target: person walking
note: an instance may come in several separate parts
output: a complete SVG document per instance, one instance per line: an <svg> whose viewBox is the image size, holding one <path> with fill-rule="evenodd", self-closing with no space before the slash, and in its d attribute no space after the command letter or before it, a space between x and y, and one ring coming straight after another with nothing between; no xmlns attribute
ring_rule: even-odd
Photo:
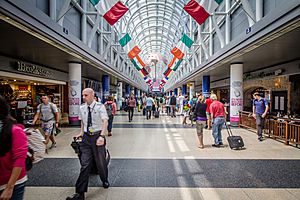
<svg viewBox="0 0 300 200"><path fill-rule="evenodd" d="M97 103L94 99L94 91L90 88L85 88L82 93L84 104L80 106L79 118L81 121L81 126L80 133L74 137L78 138L82 136L82 142L80 145L81 158L80 159L81 163L81 167L79 176L76 182L76 193L71 197L67 197L66 200L85 200L85 193L87 192L89 180L89 176L93 162L95 161L98 172L104 188L109 188L108 175L108 170L106 158L106 145L105 132L107 129L108 120L109 118L105 107L102 103Z"/></svg>
<svg viewBox="0 0 300 200"><path fill-rule="evenodd" d="M23 128L15 124L16 120L13 119L10 115L10 111L9 106L4 98L0 95L0 199L7 200L11 199L14 200L22 200L24 195L25 188L25 184L27 180L25 161L27 156L28 149L27 145L27 139L26 135L23 130Z"/></svg>
<svg viewBox="0 0 300 200"><path fill-rule="evenodd" d="M223 124L225 123L225 111L224 106L221 102L217 100L217 96L214 94L212 94L211 97L212 103L210 106L210 111L212 123L212 132L214 139L214 144L211 146L216 147L220 147L220 145L223 145L221 132Z"/></svg>
<svg viewBox="0 0 300 200"><path fill-rule="evenodd" d="M108 131L108 135L109 137L112 136L112 128L114 116L116 115L117 107L115 101L114 103L114 98L113 96L109 96L108 99L109 100L105 102L105 105L104 103L107 112L108 118L109 116L107 130Z"/></svg>
<svg viewBox="0 0 300 200"><path fill-rule="evenodd" d="M128 114L129 122L131 122L133 118L134 110L134 109L136 106L136 101L134 97L134 95L131 95L130 99L128 101L128 105L129 109L128 110Z"/></svg>
<svg viewBox="0 0 300 200"><path fill-rule="evenodd" d="M49 101L49 99L48 95L44 94L43 96L42 94L42 103L38 105L36 116L35 114L32 124L34 126L39 118L42 122L42 129L44 132L45 138L46 152L47 154L47 145L50 139L52 143L50 149L54 147L56 147L56 142L54 136L54 134L59 124L59 114L57 106L53 103Z"/></svg>
<svg viewBox="0 0 300 200"><path fill-rule="evenodd" d="M147 120L151 119L151 117L152 107L156 105L155 104L154 100L151 95L150 93L146 100L146 118Z"/></svg>
<svg viewBox="0 0 300 200"><path fill-rule="evenodd" d="M264 127L265 119L266 116L269 108L268 103L266 99L261 97L261 95L257 92L256 91L253 95L254 98L253 103L253 112L252 116L256 119L256 123L258 139L259 141L263 141L263 135L262 135Z"/></svg>
<svg viewBox="0 0 300 200"><path fill-rule="evenodd" d="M203 137L203 129L206 123L207 118L206 117L206 105L204 96L200 95L196 104L194 111L193 120L196 121L196 128L199 144L199 148L203 149L204 148Z"/></svg>

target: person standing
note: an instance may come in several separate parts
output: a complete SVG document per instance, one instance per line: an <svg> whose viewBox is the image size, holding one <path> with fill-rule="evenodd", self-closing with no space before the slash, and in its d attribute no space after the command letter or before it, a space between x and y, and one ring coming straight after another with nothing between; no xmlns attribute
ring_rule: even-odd
<svg viewBox="0 0 300 200"><path fill-rule="evenodd" d="M129 107L128 112L129 123L130 122L131 122L133 118L134 110L134 109L136 106L136 101L134 97L134 95L131 95L130 99L128 101L128 109Z"/></svg>
<svg viewBox="0 0 300 200"><path fill-rule="evenodd" d="M263 135L262 135L264 127L265 118L267 114L269 108L268 103L266 99L261 97L261 95L257 92L253 94L254 99L253 102L253 112L252 116L256 119L256 123L258 139L259 141L263 141Z"/></svg>
<svg viewBox="0 0 300 200"><path fill-rule="evenodd" d="M212 103L210 106L210 111L212 123L212 132L214 139L214 144L211 146L216 147L220 147L220 145L223 145L221 132L223 124L225 123L225 111L224 106L221 102L217 100L217 96L214 94L212 94L211 97Z"/></svg>
<svg viewBox="0 0 300 200"><path fill-rule="evenodd" d="M9 106L5 100L1 95L0 97L0 199L7 200L11 199L14 200L22 200L24 194L25 188L25 184L27 180L27 176L26 171L25 162L27 155L28 150L27 143L27 139L26 135L21 127L15 124L16 120L13 119L10 115Z"/></svg>
<svg viewBox="0 0 300 200"><path fill-rule="evenodd" d="M175 96L173 92L171 99L170 97L170 101L171 113L171 117L176 117L175 113L176 107L176 101L177 101Z"/></svg>
<svg viewBox="0 0 300 200"><path fill-rule="evenodd" d="M207 116L207 129L210 130L211 128L211 122L212 124L211 119L210 106L212 103L213 102L211 98L209 97L207 97L205 101L205 102L207 106L206 114Z"/></svg>
<svg viewBox="0 0 300 200"><path fill-rule="evenodd" d="M56 145L56 144L54 136L55 131L59 124L59 114L57 106L53 103L49 101L49 99L48 95L44 94L43 96L42 94L42 103L38 105L37 110L37 112L32 123L33 126L37 121L39 118L42 122L42 128L44 132L45 136L46 153L47 151L47 145L50 139L52 143L50 149L57 146Z"/></svg>
<svg viewBox="0 0 300 200"><path fill-rule="evenodd" d="M114 117L116 114L117 107L115 101L114 103L114 98L113 96L109 96L108 99L109 100L105 102L105 105L104 103L107 113L108 117L109 117L108 121L108 125L107 129L108 131L108 135L109 137L112 136L112 129L113 121Z"/></svg>
<svg viewBox="0 0 300 200"><path fill-rule="evenodd" d="M85 192L87 192L89 179L89 176L93 162L95 161L98 172L104 188L109 188L108 175L108 170L106 158L106 146L105 131L107 130L108 118L107 112L105 107L102 103L97 103L94 99L94 91L90 88L85 88L82 93L84 104L80 106L79 118L81 121L81 126L80 133L75 137L77 138L82 137L82 143L80 144L81 158L81 167L79 176L76 182L76 193L71 197L67 197L66 200L85 200Z"/></svg>
<svg viewBox="0 0 300 200"><path fill-rule="evenodd" d="M179 109L178 113L179 115L183 115L183 111L185 111L183 109L184 105L184 101L185 97L180 93L178 99L178 105Z"/></svg>
<svg viewBox="0 0 300 200"><path fill-rule="evenodd" d="M204 96L200 95L196 104L193 115L193 120L196 121L196 129L199 142L199 148L203 149L204 148L203 137L203 129L206 123L207 118L206 117L206 105Z"/></svg>

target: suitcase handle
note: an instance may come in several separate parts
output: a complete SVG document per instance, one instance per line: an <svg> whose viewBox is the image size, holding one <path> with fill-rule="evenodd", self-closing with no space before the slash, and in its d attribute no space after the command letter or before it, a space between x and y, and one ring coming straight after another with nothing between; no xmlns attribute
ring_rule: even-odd
<svg viewBox="0 0 300 200"><path fill-rule="evenodd" d="M230 127L227 125L227 122L225 122L226 129L229 136L233 136L233 134Z"/></svg>

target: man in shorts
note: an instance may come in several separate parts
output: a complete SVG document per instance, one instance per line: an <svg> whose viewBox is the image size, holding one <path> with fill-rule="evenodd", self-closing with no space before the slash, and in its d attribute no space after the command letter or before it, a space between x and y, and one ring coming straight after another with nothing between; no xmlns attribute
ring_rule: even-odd
<svg viewBox="0 0 300 200"><path fill-rule="evenodd" d="M44 132L45 136L46 154L47 152L47 145L50 139L52 143L50 149L57 146L54 138L54 134L59 124L59 114L57 106L49 101L49 97L46 94L42 96L42 103L38 105L37 110L37 112L32 123L33 126L36 123L38 119L40 119L42 123L42 128Z"/></svg>

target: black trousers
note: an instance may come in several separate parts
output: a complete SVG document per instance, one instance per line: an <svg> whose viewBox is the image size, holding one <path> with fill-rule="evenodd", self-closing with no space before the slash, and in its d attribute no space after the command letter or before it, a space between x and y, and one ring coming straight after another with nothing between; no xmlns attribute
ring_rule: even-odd
<svg viewBox="0 0 300 200"><path fill-rule="evenodd" d="M82 142L80 145L80 153L81 151L80 157L81 167L79 176L76 183L76 193L82 193L87 192L89 180L89 176L92 168L93 162L94 161L95 161L101 181L103 182L107 182L108 180L108 170L106 158L106 142L105 140L105 144L101 146L96 146L96 142L99 136L99 134L94 135L92 136L85 134L84 133Z"/></svg>
<svg viewBox="0 0 300 200"><path fill-rule="evenodd" d="M127 107L129 108L128 113L129 120L132 121L134 112L134 107Z"/></svg>

